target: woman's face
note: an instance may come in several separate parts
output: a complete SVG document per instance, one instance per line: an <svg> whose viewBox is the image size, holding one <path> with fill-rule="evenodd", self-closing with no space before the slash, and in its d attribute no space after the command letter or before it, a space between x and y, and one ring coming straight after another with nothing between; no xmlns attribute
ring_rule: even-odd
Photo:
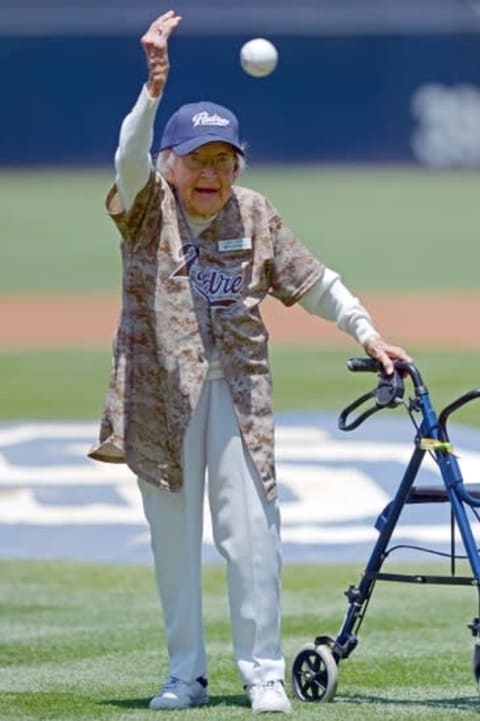
<svg viewBox="0 0 480 721"><path fill-rule="evenodd" d="M233 147L227 143L221 142L211 142L184 156L174 155L174 159L167 177L168 181L175 187L180 200L188 213L205 218L211 217L220 211L226 204L230 196L232 186L238 173L238 161Z"/></svg>

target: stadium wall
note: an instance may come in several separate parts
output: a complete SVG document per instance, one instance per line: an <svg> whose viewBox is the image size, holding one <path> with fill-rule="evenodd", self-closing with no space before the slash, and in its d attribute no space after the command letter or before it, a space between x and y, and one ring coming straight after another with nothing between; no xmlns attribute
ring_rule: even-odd
<svg viewBox="0 0 480 721"><path fill-rule="evenodd" d="M277 72L265 79L247 78L238 65L238 51L246 36L175 36L170 44L171 75L158 118L158 129L179 104L204 97L232 107L240 118L243 137L248 144L251 163L417 163L440 167L478 167L480 163L480 44L478 34L326 36L322 37L270 36L277 45L281 56ZM111 165L121 120L133 103L146 74L143 53L136 36L71 36L44 37L3 37L0 46L0 83L2 102L0 117L0 165L5 166Z"/></svg>

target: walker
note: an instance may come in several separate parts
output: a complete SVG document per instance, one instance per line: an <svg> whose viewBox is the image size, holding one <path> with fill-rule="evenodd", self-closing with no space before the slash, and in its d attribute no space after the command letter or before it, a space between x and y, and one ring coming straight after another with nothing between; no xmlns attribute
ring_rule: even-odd
<svg viewBox="0 0 480 721"><path fill-rule="evenodd" d="M376 520L375 527L379 534L358 585L350 585L345 594L349 601L342 625L336 638L324 635L316 637L313 642L302 647L293 660L291 671L292 688L296 697L305 702L326 702L333 699L337 690L339 663L348 658L359 642L357 636L377 581L403 582L417 584L474 585L477 589L479 611L468 626L476 640L473 650L473 674L478 685L480 674L480 556L470 524L472 514L479 521L480 487L464 484L460 468L447 432L447 420L456 411L466 404L480 397L480 389L470 390L449 404L437 415L432 405L429 393L416 366L412 362L394 361L394 374L386 376L378 362L370 358L352 358L347 363L348 370L355 372L370 372L378 374L378 383L373 390L360 396L340 413L338 424L341 430L350 431L358 427L372 414L385 409L404 405L416 429L412 454L396 492ZM381 571L384 560L400 546L391 546L392 535L405 504L437 503L450 502L450 551L447 555L450 561L450 575L435 575L387 573ZM430 455L439 468L443 484L437 486L413 485L426 455ZM456 575L456 561L459 557L456 547L456 528L460 535L471 570L472 577ZM414 394L408 401L404 401L404 379L410 379ZM420 414L419 423L413 414ZM415 546L416 550L429 551Z"/></svg>

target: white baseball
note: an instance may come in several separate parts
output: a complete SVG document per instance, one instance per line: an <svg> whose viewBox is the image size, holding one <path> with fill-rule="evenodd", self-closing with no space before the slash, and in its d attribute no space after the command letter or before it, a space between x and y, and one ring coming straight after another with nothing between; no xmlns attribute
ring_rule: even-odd
<svg viewBox="0 0 480 721"><path fill-rule="evenodd" d="M242 45L240 52L240 62L243 69L246 73L254 77L264 77L273 72L277 65L278 61L278 52L274 44L264 38L255 38Z"/></svg>

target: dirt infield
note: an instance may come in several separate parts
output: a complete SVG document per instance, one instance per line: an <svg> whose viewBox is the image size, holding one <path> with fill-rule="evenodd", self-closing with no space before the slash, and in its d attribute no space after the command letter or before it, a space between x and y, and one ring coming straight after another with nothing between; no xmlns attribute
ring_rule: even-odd
<svg viewBox="0 0 480 721"><path fill-rule="evenodd" d="M11 350L109 346L119 312L119 299L111 295L76 296L0 296L0 336L3 350ZM455 292L438 294L388 293L370 293L362 295L362 300L370 311L380 332L392 342L411 347L447 347L451 349L480 349L480 333L478 329L478 315L480 308L480 293ZM273 342L320 343L332 346L348 344L352 341L338 331L333 324L311 316L298 306L286 309L277 302L269 299L264 304L263 314Z"/></svg>

